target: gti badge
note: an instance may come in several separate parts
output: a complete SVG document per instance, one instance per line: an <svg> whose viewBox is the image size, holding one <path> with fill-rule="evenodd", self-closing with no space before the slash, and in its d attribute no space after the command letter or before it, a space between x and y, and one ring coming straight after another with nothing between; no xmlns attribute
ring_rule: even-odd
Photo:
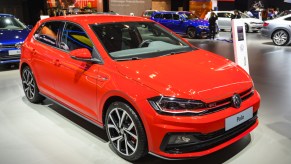
<svg viewBox="0 0 291 164"><path fill-rule="evenodd" d="M232 106L236 108L240 108L242 102L242 98L241 100L240 95L236 94L234 94L231 99Z"/></svg>

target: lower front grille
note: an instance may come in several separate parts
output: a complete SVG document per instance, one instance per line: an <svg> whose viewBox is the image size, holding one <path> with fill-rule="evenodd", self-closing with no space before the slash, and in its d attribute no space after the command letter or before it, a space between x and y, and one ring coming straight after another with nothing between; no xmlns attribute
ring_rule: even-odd
<svg viewBox="0 0 291 164"><path fill-rule="evenodd" d="M171 133L167 134L164 139L161 145L160 149L165 152L168 153L173 154L177 154L195 152L206 150L219 145L237 136L245 131L255 124L257 119L257 112L255 112L253 118L252 118L244 123L228 131L225 131L225 129L222 129L218 131L211 133L207 134L195 133L189 133L199 140L199 142L183 144L171 145L167 145L168 142L171 135Z"/></svg>

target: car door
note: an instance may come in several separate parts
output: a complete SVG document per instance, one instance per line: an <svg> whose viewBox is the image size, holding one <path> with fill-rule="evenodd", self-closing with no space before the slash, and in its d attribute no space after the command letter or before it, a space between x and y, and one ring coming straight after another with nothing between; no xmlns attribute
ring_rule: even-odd
<svg viewBox="0 0 291 164"><path fill-rule="evenodd" d="M186 30L184 26L184 21L185 21L183 17L181 15L177 14L173 14L173 18L172 23L170 26L171 29L177 33L183 33L184 31L184 34Z"/></svg>
<svg viewBox="0 0 291 164"><path fill-rule="evenodd" d="M100 66L101 65L76 60L71 58L70 51L75 50L81 48L86 48L92 53L97 53L90 38L89 38L84 29L80 26L76 24L67 22L62 33L61 39L59 44L62 51L58 55L58 64L56 67L55 76L54 80L55 88L58 92L57 97L68 106L83 114L93 119L97 119L97 78L99 78L98 73ZM103 79L106 80L106 78Z"/></svg>
<svg viewBox="0 0 291 164"><path fill-rule="evenodd" d="M31 66L35 76L36 76L37 81L40 91L45 94L49 96L52 96L55 92L53 80L55 75L55 71L54 70L56 62L56 58L58 54L58 51L56 51L57 47L57 39L62 30L64 23L59 21L50 21L52 22L47 22L41 25L34 35L34 39L32 41L33 44L30 45L31 50L33 57L32 56Z"/></svg>
<svg viewBox="0 0 291 164"><path fill-rule="evenodd" d="M162 18L159 23L160 23L170 29L172 28L172 14L170 13L164 13L162 16Z"/></svg>
<svg viewBox="0 0 291 164"><path fill-rule="evenodd" d="M229 30L231 27L231 18L229 14L224 12L219 12L218 14L217 12L218 20L218 24L219 28L225 30Z"/></svg>
<svg viewBox="0 0 291 164"><path fill-rule="evenodd" d="M290 36L291 32L291 16L287 17L283 20L285 20L284 23L285 25L286 23L286 29L288 29L287 33L288 31L289 35L290 38L291 34Z"/></svg>

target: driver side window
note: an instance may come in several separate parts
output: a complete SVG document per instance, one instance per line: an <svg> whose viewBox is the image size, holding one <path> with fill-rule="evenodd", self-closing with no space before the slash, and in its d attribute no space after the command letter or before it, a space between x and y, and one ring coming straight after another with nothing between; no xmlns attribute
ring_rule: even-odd
<svg viewBox="0 0 291 164"><path fill-rule="evenodd" d="M71 51L76 49L85 48L87 48L92 54L93 48L93 44L90 39L82 28L77 25L71 23L67 23L64 29L61 40L60 47L61 48L67 51Z"/></svg>

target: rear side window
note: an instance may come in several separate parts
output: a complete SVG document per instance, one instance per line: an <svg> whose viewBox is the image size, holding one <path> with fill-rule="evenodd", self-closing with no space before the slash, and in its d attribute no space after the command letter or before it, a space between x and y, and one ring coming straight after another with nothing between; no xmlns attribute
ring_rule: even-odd
<svg viewBox="0 0 291 164"><path fill-rule="evenodd" d="M172 19L172 14L163 14L163 19Z"/></svg>
<svg viewBox="0 0 291 164"><path fill-rule="evenodd" d="M67 51L70 51L81 48L87 48L91 53L93 49L93 44L92 42L83 29L79 26L75 24L71 23L67 23L62 34L61 40L60 47L61 48Z"/></svg>
<svg viewBox="0 0 291 164"><path fill-rule="evenodd" d="M154 15L154 18L157 19L161 19L162 17L162 15L161 14L158 14Z"/></svg>
<svg viewBox="0 0 291 164"><path fill-rule="evenodd" d="M175 20L179 20L180 16L177 14L173 14L173 19Z"/></svg>
<svg viewBox="0 0 291 164"><path fill-rule="evenodd" d="M54 47L57 47L57 36L61 33L64 23L62 22L55 21L53 22L47 22L40 26L39 28L34 35L34 38L39 41L43 43L47 44Z"/></svg>

